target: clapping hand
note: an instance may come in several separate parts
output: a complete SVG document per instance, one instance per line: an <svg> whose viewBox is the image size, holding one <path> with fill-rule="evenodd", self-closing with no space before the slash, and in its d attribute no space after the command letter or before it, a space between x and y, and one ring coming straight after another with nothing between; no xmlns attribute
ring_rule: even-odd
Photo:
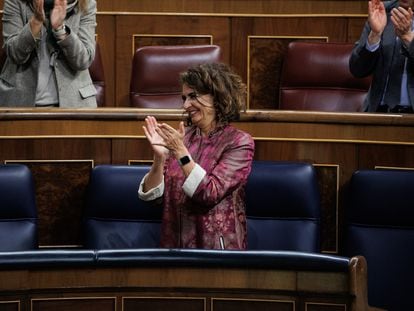
<svg viewBox="0 0 414 311"><path fill-rule="evenodd" d="M156 130L158 126L159 126L155 117L151 116L147 116L145 119L145 124L143 127L144 133L147 139L151 145L155 154L159 156L164 157L169 154L168 153L169 151L166 147L166 145L163 139L158 133Z"/></svg>
<svg viewBox="0 0 414 311"><path fill-rule="evenodd" d="M411 42L413 38L413 34L411 29L412 27L413 12L411 8L406 9L402 7L398 7L391 10L391 20L394 26L395 32L397 36L407 44Z"/></svg>
<svg viewBox="0 0 414 311"><path fill-rule="evenodd" d="M67 0L54 0L54 7L51 12L50 16L50 20L52 28L56 29L62 26L66 17L67 4Z"/></svg>
<svg viewBox="0 0 414 311"><path fill-rule="evenodd" d="M37 22L42 23L45 21L46 17L45 18L44 5L44 0L37 0L33 1L33 6L34 14L33 16Z"/></svg>
<svg viewBox="0 0 414 311"><path fill-rule="evenodd" d="M380 0L371 0L368 4L368 21L371 29L374 34L380 36L384 30L387 22L387 18L385 8L383 2Z"/></svg>
<svg viewBox="0 0 414 311"><path fill-rule="evenodd" d="M184 123L180 122L178 129L175 129L169 125L165 123L160 124L156 129L157 132L164 142L164 146L170 151L176 155L182 153L187 153L186 148L184 145L184 138L185 132Z"/></svg>

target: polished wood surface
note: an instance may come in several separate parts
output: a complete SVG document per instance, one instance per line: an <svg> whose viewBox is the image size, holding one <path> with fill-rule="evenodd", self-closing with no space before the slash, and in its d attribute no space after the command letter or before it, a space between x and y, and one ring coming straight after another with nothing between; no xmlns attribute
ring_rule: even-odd
<svg viewBox="0 0 414 311"><path fill-rule="evenodd" d="M105 0L98 0L99 9L103 11L119 11L158 12L176 12L199 13L227 13L242 14L315 14L319 13L332 14L349 14L366 13L367 3L362 0L335 0L331 1L321 0L299 0L295 1L273 0L256 0L252 1L230 0L222 0L218 1L212 0L204 0L200 1L188 0L147 0L135 1L121 0L117 1Z"/></svg>
<svg viewBox="0 0 414 311"><path fill-rule="evenodd" d="M366 1L362 0L299 0L295 1L275 0L257 0L253 1L229 0L222 0L218 1L214 0L142 0L138 1L122 0L115 1L109 0L97 0L98 10L102 12L161 12L168 13L172 12L203 13L218 13L251 14L315 14L319 13L332 14L351 14L366 13L367 5ZM3 7L4 0L0 0L0 7Z"/></svg>
<svg viewBox="0 0 414 311"><path fill-rule="evenodd" d="M0 109L0 161L8 163L19 162L29 165L35 175L39 213L40 244L46 247L64 245L81 246L80 219L83 207L83 197L91 167L102 164L138 165L151 163L152 153L142 130L145 116L154 115L161 121L177 126L183 115L182 110L148 110L129 108L101 108L93 110L39 109L10 109ZM343 193L354 170L381 167L414 168L414 115L354 113L340 113L261 110L250 110L242 114L241 120L234 125L252 134L255 141L255 160L276 160L303 161L311 163L316 167L322 199L322 251L337 254L340 244L343 213Z"/></svg>
<svg viewBox="0 0 414 311"><path fill-rule="evenodd" d="M306 270L298 271L285 269L235 268L172 266L135 267L127 264L122 267L74 267L60 268L51 266L46 269L28 267L23 270L0 270L0 310L76 310L80 311L93 310L193 310L205 311L210 310L275 310L279 311L290 310L363 311L368 310L367 295L366 261L361 257L356 257L351 260L349 271L337 272L312 271Z"/></svg>

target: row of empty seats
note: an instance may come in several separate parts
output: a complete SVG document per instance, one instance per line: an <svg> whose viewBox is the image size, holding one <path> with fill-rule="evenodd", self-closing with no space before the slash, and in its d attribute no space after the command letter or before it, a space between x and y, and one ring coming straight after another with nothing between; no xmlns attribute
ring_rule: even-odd
<svg viewBox="0 0 414 311"><path fill-rule="evenodd" d="M343 43L309 42L294 41L289 44L283 63L279 91L279 109L292 110L343 111L353 112L362 110L362 104L370 84L370 78L362 79L353 77L349 70L348 63L353 44ZM137 49L133 57L130 85L130 103L131 107L178 109L182 107L181 90L179 79L179 73L184 71L191 66L201 63L216 62L221 61L221 47L214 45L183 45L181 46L148 46ZM97 43L95 58L90 68L91 77L97 90L97 102L99 107L105 106L105 78L100 48ZM4 51L0 51L0 68L2 67L5 57Z"/></svg>
<svg viewBox="0 0 414 311"><path fill-rule="evenodd" d="M279 109L292 110L340 111L353 112L361 111L363 102L370 85L370 78L361 79L353 77L349 70L349 59L354 44L343 43L309 42L293 41L288 46L284 60L280 79L279 98ZM219 46L211 45L195 46L150 46L137 49L132 62L132 69L130 85L130 103L132 107L147 108L181 108L181 89L179 81L179 73L184 71L191 66L201 63L221 61L221 51Z"/></svg>
<svg viewBox="0 0 414 311"><path fill-rule="evenodd" d="M407 310L414 307L409 298L413 287L407 285L414 276L414 222L414 211L411 187L414 183L414 171L396 170L361 170L353 174L347 194L345 240L340 255L350 257L362 254L368 261L369 304L391 310ZM248 224L249 250L288 250L315 253L319 253L320 209L319 195L314 167L306 163L267 161L255 161L246 188L246 197ZM149 166L100 165L93 169L85 203L84 226L84 248L89 249L117 249L158 248L162 209L137 199L137 183L148 170ZM36 224L37 218L33 182L29 169L25 165L10 164L0 166L0 251L37 249Z"/></svg>

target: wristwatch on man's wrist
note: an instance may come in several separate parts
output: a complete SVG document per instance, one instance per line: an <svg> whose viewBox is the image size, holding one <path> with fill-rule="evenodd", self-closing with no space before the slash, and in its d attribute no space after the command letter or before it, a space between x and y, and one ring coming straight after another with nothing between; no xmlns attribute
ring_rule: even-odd
<svg viewBox="0 0 414 311"><path fill-rule="evenodd" d="M179 157L178 163L179 161L180 166L183 166L191 162L192 159L190 155L186 155L184 156L180 158Z"/></svg>

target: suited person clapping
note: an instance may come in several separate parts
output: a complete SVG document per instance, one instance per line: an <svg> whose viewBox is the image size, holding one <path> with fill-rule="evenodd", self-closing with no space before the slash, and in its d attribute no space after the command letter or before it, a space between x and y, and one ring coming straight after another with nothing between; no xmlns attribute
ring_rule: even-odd
<svg viewBox="0 0 414 311"><path fill-rule="evenodd" d="M414 0L395 0L382 2L378 0L370 0L368 7L368 19L360 38L353 49L350 61L350 69L353 75L360 77L372 76L372 84L364 103L364 111L373 112L413 113L414 104L414 53L413 10Z"/></svg>
<svg viewBox="0 0 414 311"><path fill-rule="evenodd" d="M4 47L7 57L0 76L0 106L43 107L61 107L66 108L89 107L96 107L96 90L93 85L88 69L94 58L95 54L96 0L5 0L3 14L3 25Z"/></svg>

